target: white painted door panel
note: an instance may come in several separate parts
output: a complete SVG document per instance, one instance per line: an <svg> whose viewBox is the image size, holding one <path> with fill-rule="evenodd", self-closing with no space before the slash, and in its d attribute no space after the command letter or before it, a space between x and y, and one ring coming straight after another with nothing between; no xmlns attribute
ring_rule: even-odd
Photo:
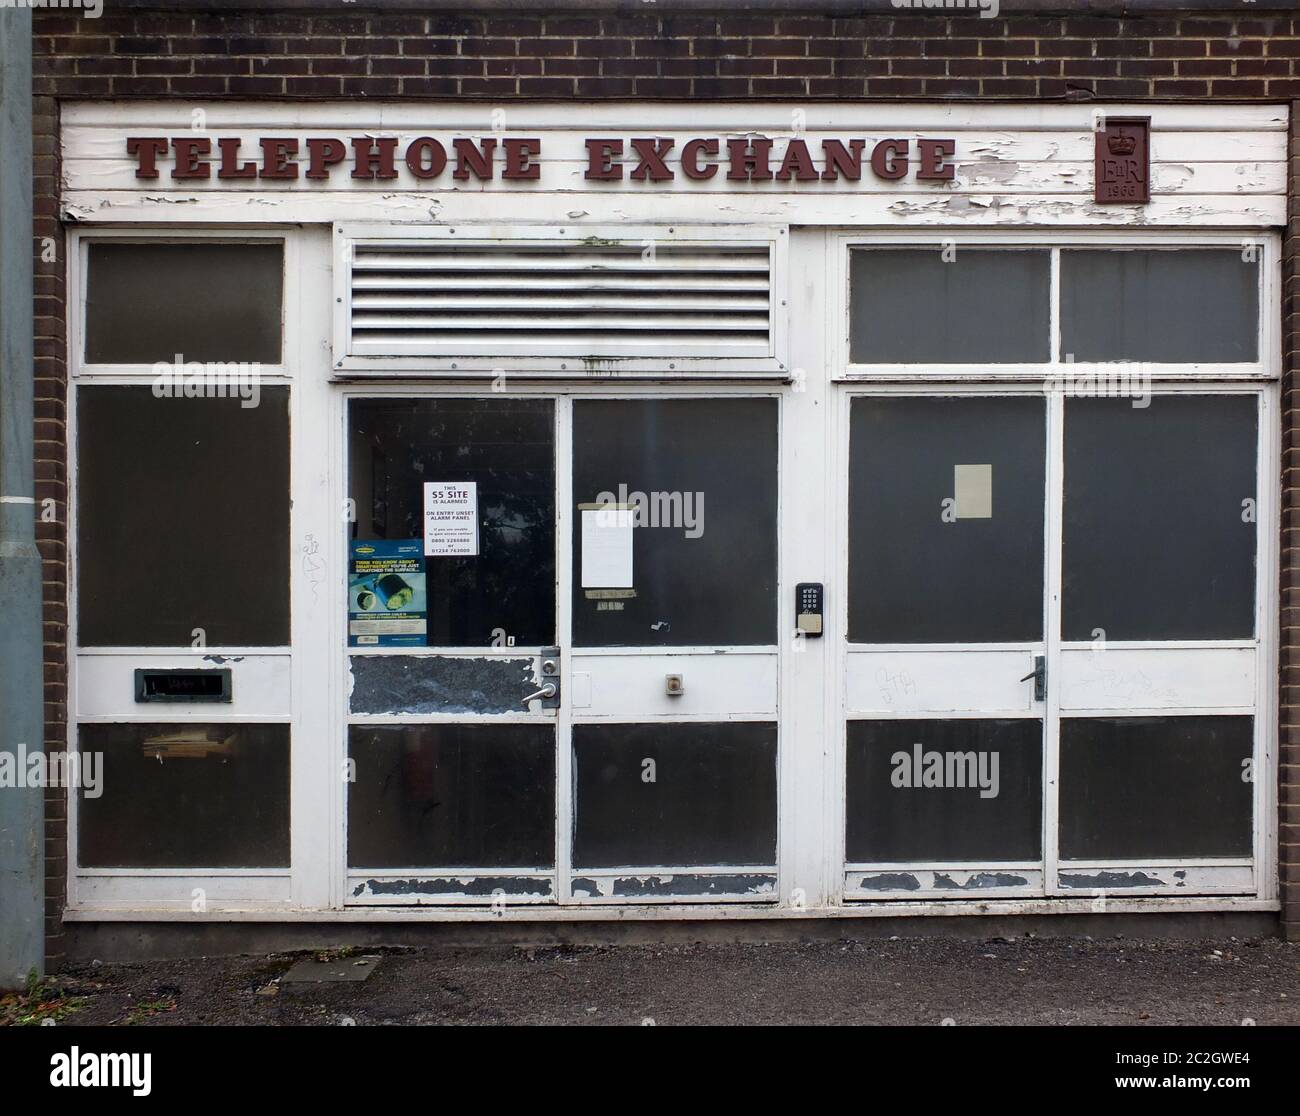
<svg viewBox="0 0 1300 1116"><path fill-rule="evenodd" d="M1253 647L1205 648L1132 649L1111 645L1103 651L1068 649L1062 651L1057 681L1062 711L1197 709L1239 709L1252 707L1255 700L1257 650Z"/></svg>
<svg viewBox="0 0 1300 1116"><path fill-rule="evenodd" d="M1033 682L1022 678L1034 670L1034 650L869 651L852 649L848 654L847 685L849 714L902 715L987 714L994 711L1009 715L1026 714L1033 710Z"/></svg>
<svg viewBox="0 0 1300 1116"><path fill-rule="evenodd" d="M83 652L77 656L76 712L79 719L92 720L210 721L249 718L289 718L291 711L291 655L286 651L278 653L158 652L142 651L130 654ZM205 670L227 669L231 671L231 701L136 703L134 670L136 669Z"/></svg>
<svg viewBox="0 0 1300 1116"><path fill-rule="evenodd" d="M573 672L590 677L575 694L574 716L581 719L608 717L622 719L707 717L722 719L738 716L776 716L777 658L775 650L720 653L709 650L606 655L573 653ZM679 696L668 695L666 681L669 675L681 675L683 690ZM577 706L578 694L588 699L587 706Z"/></svg>

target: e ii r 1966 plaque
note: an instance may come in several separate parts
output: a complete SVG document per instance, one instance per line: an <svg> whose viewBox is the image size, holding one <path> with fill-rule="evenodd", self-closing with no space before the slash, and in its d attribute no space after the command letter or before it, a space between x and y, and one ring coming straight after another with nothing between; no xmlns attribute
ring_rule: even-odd
<svg viewBox="0 0 1300 1116"><path fill-rule="evenodd" d="M1142 204L1150 201L1150 117L1105 117L1095 133L1095 202L1099 204Z"/></svg>

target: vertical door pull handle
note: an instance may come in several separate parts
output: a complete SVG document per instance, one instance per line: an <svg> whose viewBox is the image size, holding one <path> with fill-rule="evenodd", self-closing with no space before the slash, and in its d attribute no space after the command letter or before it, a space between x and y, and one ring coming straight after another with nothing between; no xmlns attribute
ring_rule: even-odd
<svg viewBox="0 0 1300 1116"><path fill-rule="evenodd" d="M1034 679L1034 701L1041 702L1046 700L1047 673L1045 656L1039 655L1034 658L1034 670L1020 679L1021 682Z"/></svg>

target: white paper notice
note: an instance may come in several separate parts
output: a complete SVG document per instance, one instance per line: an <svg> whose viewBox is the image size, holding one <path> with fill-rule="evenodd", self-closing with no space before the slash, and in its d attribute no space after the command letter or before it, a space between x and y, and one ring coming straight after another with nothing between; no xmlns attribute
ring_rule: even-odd
<svg viewBox="0 0 1300 1116"><path fill-rule="evenodd" d="M954 466L955 518L960 519L992 519L992 464L959 464Z"/></svg>
<svg viewBox="0 0 1300 1116"><path fill-rule="evenodd" d="M582 547L581 584L583 588L624 588L633 586L633 546L634 510L611 507L581 511L581 543Z"/></svg>
<svg viewBox="0 0 1300 1116"><path fill-rule="evenodd" d="M475 556L479 553L477 490L476 482L425 482L424 487L424 555L429 556Z"/></svg>

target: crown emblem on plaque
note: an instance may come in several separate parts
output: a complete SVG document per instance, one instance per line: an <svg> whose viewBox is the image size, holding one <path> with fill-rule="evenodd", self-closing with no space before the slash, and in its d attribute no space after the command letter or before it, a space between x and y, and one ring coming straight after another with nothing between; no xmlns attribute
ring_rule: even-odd
<svg viewBox="0 0 1300 1116"><path fill-rule="evenodd" d="M1108 149L1112 155L1123 156L1132 155L1135 151L1137 142L1135 137L1120 133L1108 133L1107 138Z"/></svg>

